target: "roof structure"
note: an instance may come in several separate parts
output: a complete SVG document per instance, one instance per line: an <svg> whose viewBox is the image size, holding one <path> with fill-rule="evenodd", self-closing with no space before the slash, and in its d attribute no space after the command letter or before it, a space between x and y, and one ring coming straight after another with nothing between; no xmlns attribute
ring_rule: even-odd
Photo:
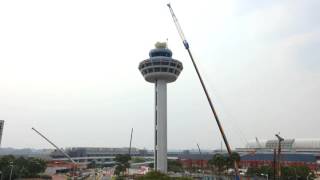
<svg viewBox="0 0 320 180"><path fill-rule="evenodd" d="M285 149L320 149L320 139L285 139L281 144L282 148ZM259 149L259 148L272 149L277 148L278 144L278 140L274 139L274 140L261 140L259 145L256 141L252 141L248 143L247 142L246 148Z"/></svg>
<svg viewBox="0 0 320 180"><path fill-rule="evenodd" d="M281 155L281 159L282 161L297 162L316 163L317 159L315 155L313 154L307 154L295 153L292 153L288 154L283 154ZM257 153L253 154L249 154L241 156L241 160L246 161L273 161L274 157L273 153Z"/></svg>

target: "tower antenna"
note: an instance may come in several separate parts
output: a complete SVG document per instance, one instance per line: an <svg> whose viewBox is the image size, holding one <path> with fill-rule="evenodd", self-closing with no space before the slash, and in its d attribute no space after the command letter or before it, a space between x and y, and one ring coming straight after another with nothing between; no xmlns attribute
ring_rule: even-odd
<svg viewBox="0 0 320 180"><path fill-rule="evenodd" d="M211 100L210 96L203 81L200 73L193 57L192 53L191 53L189 44L187 41L180 25L177 18L174 13L172 8L170 4L167 4L167 6L168 6L174 22L182 41L185 48L187 50L193 65L195 69L207 99L218 126L224 142L227 150L230 157L231 159L232 153L232 152L226 136L224 132L223 128L220 122L219 118ZM234 167L236 175L236 179L240 179L238 165L236 161L234 163Z"/></svg>

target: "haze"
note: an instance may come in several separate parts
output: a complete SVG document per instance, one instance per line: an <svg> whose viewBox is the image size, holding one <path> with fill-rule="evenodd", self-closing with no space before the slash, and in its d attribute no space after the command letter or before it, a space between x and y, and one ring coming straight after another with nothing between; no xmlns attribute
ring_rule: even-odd
<svg viewBox="0 0 320 180"><path fill-rule="evenodd" d="M129 145L130 130L134 127L133 146L152 149L154 137L153 133L154 113L154 86L144 80L137 68L140 61L146 59L155 42L168 40L169 47L173 52L173 57L183 62L185 68L176 82L168 85L168 149L195 149L198 142L203 149L220 148L221 137L187 53L184 48L174 25L165 1L130 0L110 1L57 0L53 1L30 0L26 1L0 1L0 118L5 120L2 147L13 147L52 148L49 144L31 130L34 126L61 147L84 146L107 147L124 147ZM316 0L251 1L247 0L203 1L183 1L173 0L171 3L185 33L218 112L232 148L243 147L247 141L255 138L270 139L279 131L284 138L319 138L320 76L320 12L320 1Z"/></svg>

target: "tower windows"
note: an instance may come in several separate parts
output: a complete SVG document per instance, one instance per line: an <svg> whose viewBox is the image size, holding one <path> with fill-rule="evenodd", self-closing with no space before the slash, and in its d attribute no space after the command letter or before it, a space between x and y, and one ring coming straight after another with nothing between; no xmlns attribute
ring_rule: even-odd
<svg viewBox="0 0 320 180"><path fill-rule="evenodd" d="M168 70L168 68L161 68L161 72L167 72Z"/></svg>

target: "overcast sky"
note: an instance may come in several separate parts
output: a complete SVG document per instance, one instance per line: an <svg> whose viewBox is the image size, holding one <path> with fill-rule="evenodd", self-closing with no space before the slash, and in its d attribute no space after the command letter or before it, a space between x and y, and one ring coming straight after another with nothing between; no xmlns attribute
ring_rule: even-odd
<svg viewBox="0 0 320 180"><path fill-rule="evenodd" d="M6 120L2 142L2 147L17 147L47 148L51 146L31 130L31 126L36 128L61 147L82 146L111 147L128 147L131 128L134 128L133 143L135 147L152 149L154 137L154 85L145 81L137 68L140 61L146 59L155 42L168 40L169 47L173 52L173 57L183 62L184 68L177 81L168 85L168 149L195 149L198 142L202 149L220 148L221 137L193 67L176 30L165 0L119 0L115 1L95 0L57 0L53 1L37 0L2 0L0 4L0 119ZM245 146L245 142L255 138L270 139L279 131L284 138L319 138L320 115L319 111L320 103L320 0L262 0L218 0L196 1L172 0L171 4L180 22L210 93L232 148Z"/></svg>

